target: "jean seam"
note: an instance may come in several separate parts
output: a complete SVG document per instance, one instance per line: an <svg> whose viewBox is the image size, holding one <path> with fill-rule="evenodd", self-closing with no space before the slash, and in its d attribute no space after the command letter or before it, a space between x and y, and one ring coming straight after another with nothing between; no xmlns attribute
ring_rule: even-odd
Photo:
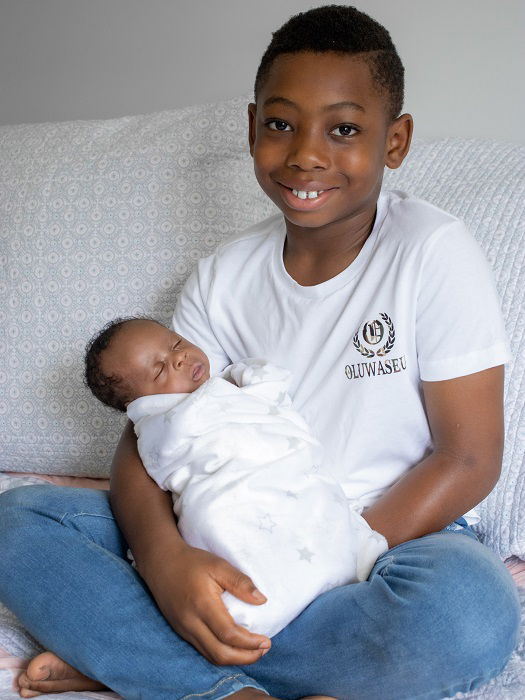
<svg viewBox="0 0 525 700"><path fill-rule="evenodd" d="M194 693L187 695L183 696L180 700L188 700L191 698L197 698L204 697L218 690L220 686L227 682L243 677L244 674L240 673L226 677L222 679L217 683L210 690L200 693Z"/></svg>
<svg viewBox="0 0 525 700"><path fill-rule="evenodd" d="M101 518L109 520L114 520L114 517L95 513L85 512L73 513L65 512L58 522L62 525L66 518L70 517L71 519L84 516L88 516L97 518Z"/></svg>

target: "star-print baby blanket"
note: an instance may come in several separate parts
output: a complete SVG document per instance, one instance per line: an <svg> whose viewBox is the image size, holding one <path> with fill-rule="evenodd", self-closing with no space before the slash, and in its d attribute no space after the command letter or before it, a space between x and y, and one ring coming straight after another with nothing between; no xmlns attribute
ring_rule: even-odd
<svg viewBox="0 0 525 700"><path fill-rule="evenodd" d="M172 492L179 531L188 544L217 554L248 575L267 598L267 602L257 606L246 603L225 592L222 598L236 622L257 633L273 636L289 623L318 595L333 587L366 579L377 557L387 550L387 543L349 504L340 486L330 475L321 447L298 412L293 407L289 394L290 372L258 360L249 359L230 366L219 376L213 377L191 394L163 394L138 398L128 406L128 415L135 425L140 455L149 474L162 488Z"/></svg>

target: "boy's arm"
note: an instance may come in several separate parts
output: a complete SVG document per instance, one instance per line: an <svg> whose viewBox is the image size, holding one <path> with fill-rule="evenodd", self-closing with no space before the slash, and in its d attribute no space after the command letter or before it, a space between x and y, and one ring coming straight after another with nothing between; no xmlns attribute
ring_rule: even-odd
<svg viewBox="0 0 525 700"><path fill-rule="evenodd" d="M132 423L128 422L118 445L112 465L110 500L117 521L133 553L138 571L148 586L160 609L174 630L212 663L227 665L249 664L257 661L271 644L266 637L250 633L244 628L235 624L223 604L221 596L224 589L252 605L266 602L249 578L222 559L210 553L189 546L180 538L173 511L171 494L161 490L147 474L139 457Z"/></svg>
<svg viewBox="0 0 525 700"><path fill-rule="evenodd" d="M395 484L372 506L362 514L370 526L384 535L391 546L440 530L476 505L488 495L498 480L501 468L504 432L503 421L503 392L504 366L499 366L469 375L449 380L423 383L425 404L434 444L433 453L413 468Z"/></svg>

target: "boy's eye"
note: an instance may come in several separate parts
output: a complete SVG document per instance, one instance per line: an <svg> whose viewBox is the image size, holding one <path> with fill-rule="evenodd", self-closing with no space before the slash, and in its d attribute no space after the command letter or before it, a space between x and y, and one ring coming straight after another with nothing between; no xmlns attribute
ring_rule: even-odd
<svg viewBox="0 0 525 700"><path fill-rule="evenodd" d="M270 130L281 131L287 131L291 130L290 125L286 122L282 120L274 119L266 122L266 124Z"/></svg>
<svg viewBox="0 0 525 700"><path fill-rule="evenodd" d="M157 366L155 373L154 380L155 382L160 377L164 369L164 364Z"/></svg>
<svg viewBox="0 0 525 700"><path fill-rule="evenodd" d="M357 129L353 126L349 124L343 124L336 127L334 127L330 133L337 136L351 136L357 133Z"/></svg>

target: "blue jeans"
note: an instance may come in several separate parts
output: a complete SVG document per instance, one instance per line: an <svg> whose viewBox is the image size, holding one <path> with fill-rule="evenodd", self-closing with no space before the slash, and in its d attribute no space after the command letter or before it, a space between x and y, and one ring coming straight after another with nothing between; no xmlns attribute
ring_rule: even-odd
<svg viewBox="0 0 525 700"><path fill-rule="evenodd" d="M502 670L517 642L520 614L516 588L503 563L481 544L463 520L438 533L398 545L379 558L367 582L337 588L322 595L273 640L272 650L252 666L220 667L208 662L169 627L143 583L126 558L127 546L114 520L106 492L45 486L26 486L0 495L0 599L12 610L40 643L92 678L96 678L129 700L221 699L249 685L285 700L318 693L351 700L438 699L480 686Z"/></svg>

